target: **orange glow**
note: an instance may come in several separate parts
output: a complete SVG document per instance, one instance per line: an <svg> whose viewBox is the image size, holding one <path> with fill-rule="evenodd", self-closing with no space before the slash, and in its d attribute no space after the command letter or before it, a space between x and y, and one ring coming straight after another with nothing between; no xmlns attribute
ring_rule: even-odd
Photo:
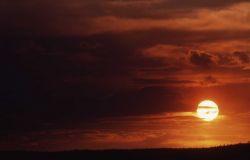
<svg viewBox="0 0 250 160"><path fill-rule="evenodd" d="M218 105L214 102L210 100L205 100L203 101L198 105L197 112L198 117L205 121L211 121L217 118L217 117L219 113Z"/></svg>

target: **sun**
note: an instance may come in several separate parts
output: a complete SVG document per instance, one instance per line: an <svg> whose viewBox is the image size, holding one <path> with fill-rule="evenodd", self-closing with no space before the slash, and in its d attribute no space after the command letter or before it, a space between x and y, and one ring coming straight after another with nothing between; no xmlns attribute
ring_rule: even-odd
<svg viewBox="0 0 250 160"><path fill-rule="evenodd" d="M214 102L210 100L205 100L201 102L200 102L197 109L197 113L198 117L205 121L211 121L217 118L218 114L219 114L219 110L218 105Z"/></svg>

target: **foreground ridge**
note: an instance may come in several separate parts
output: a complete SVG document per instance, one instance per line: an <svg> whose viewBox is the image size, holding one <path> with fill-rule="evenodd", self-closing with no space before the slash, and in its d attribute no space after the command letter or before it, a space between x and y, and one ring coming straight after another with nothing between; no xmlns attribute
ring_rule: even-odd
<svg viewBox="0 0 250 160"><path fill-rule="evenodd" d="M21 159L28 160L26 159L43 160L60 160L58 159L67 160L165 160L169 159L174 160L211 160L215 159L218 160L222 159L229 160L250 160L250 142L245 144L241 144L220 146L216 147L206 148L192 148L186 149L182 148L176 149L147 149L113 150L79 150L59 152L46 152L24 151L0 151L0 157L4 157L9 160L16 159Z"/></svg>

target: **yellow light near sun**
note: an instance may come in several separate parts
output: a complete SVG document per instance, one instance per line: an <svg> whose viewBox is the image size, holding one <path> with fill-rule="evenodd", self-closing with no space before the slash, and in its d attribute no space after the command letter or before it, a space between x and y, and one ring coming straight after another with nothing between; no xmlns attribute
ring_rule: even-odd
<svg viewBox="0 0 250 160"><path fill-rule="evenodd" d="M218 114L219 114L219 110L218 105L214 102L210 100L205 100L200 103L199 104L197 109L197 113L198 117L205 121L211 121L217 118Z"/></svg>

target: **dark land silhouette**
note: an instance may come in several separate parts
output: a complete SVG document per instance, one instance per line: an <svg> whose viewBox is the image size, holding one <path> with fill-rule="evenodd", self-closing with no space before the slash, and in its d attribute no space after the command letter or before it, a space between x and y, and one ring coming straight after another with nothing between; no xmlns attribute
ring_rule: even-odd
<svg viewBox="0 0 250 160"><path fill-rule="evenodd" d="M145 149L123 150L79 150L59 152L46 152L24 151L1 151L0 154L1 159L12 160L12 159L33 160L93 160L222 160L250 160L250 143L246 144L242 144L222 146L209 148L201 148L179 149Z"/></svg>

